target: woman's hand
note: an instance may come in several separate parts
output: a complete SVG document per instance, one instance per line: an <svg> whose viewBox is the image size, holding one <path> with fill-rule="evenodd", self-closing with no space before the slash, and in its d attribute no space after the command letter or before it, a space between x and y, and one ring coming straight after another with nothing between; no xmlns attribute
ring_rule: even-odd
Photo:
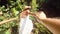
<svg viewBox="0 0 60 34"><path fill-rule="evenodd" d="M46 16L44 12L43 11L39 12L33 13L28 10L23 11L20 15L20 18L24 18L29 14L37 18L38 19L46 19Z"/></svg>
<svg viewBox="0 0 60 34"><path fill-rule="evenodd" d="M24 18L28 15L28 11L22 11L24 12L20 13L20 18Z"/></svg>
<svg viewBox="0 0 60 34"><path fill-rule="evenodd" d="M20 12L20 18L25 18L28 14L30 11L28 10L32 7L30 6L25 6L24 8L24 12L23 10L21 14Z"/></svg>

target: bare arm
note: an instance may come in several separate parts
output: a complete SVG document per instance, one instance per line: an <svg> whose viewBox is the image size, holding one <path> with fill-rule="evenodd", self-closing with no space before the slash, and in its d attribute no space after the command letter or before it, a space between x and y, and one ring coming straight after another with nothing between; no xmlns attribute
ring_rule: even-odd
<svg viewBox="0 0 60 34"><path fill-rule="evenodd" d="M51 18L47 18L45 14L44 13L40 13L40 15L38 14L31 14L34 15L36 18L37 19L40 21L43 21L40 23L46 26L44 27L46 27L54 34L60 34L60 19Z"/></svg>
<svg viewBox="0 0 60 34"><path fill-rule="evenodd" d="M47 18L45 14L43 13L45 12L37 13L33 13L29 12L29 14L35 16L37 20L42 21L41 24L45 25L45 27L46 27L54 34L60 34L60 19L59 19ZM24 13L26 17L26 12L21 13L23 14ZM27 14L28 14L28 13L27 12Z"/></svg>
<svg viewBox="0 0 60 34"><path fill-rule="evenodd" d="M58 19L46 18L47 19L43 19L39 20L44 22L42 24L46 26L44 27L46 27L54 34L60 34L60 19Z"/></svg>
<svg viewBox="0 0 60 34"><path fill-rule="evenodd" d="M42 19L43 22L50 22L50 23L55 25L60 26L60 19L50 18L45 18L47 19Z"/></svg>

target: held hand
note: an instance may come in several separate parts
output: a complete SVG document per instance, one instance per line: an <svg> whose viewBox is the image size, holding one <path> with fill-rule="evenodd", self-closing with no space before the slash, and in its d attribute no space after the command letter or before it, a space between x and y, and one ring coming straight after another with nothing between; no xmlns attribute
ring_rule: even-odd
<svg viewBox="0 0 60 34"><path fill-rule="evenodd" d="M47 18L45 13L43 12L41 12L36 15L37 16L41 19L46 19Z"/></svg>
<svg viewBox="0 0 60 34"><path fill-rule="evenodd" d="M22 11L24 12L20 13L20 18L24 18L28 15L28 11Z"/></svg>
<svg viewBox="0 0 60 34"><path fill-rule="evenodd" d="M35 13L29 12L29 14L37 18L38 19L46 19L46 16L44 12L39 12Z"/></svg>
<svg viewBox="0 0 60 34"><path fill-rule="evenodd" d="M25 18L28 14L30 11L28 10L32 7L30 6L26 6L25 5L24 10L20 15L20 18Z"/></svg>

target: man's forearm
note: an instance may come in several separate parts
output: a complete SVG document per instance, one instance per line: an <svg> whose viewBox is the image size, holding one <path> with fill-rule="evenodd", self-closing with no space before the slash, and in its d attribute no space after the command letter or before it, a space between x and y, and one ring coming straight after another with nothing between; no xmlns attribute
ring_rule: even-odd
<svg viewBox="0 0 60 34"><path fill-rule="evenodd" d="M52 34L60 34L60 19L55 19L51 18L48 18L44 19L39 19L44 22L41 23L46 26L44 27L46 27L52 32L54 33Z"/></svg>
<svg viewBox="0 0 60 34"><path fill-rule="evenodd" d="M60 34L60 19L59 19L47 18L45 14L43 13L45 12L42 12L38 13L34 14L36 13L29 13L34 16L35 16L38 21L46 27L54 34ZM42 22L41 23L41 21L42 21Z"/></svg>
<svg viewBox="0 0 60 34"><path fill-rule="evenodd" d="M51 22L49 23L57 26L60 26L60 19L51 18L48 18L44 19L40 19L44 22Z"/></svg>

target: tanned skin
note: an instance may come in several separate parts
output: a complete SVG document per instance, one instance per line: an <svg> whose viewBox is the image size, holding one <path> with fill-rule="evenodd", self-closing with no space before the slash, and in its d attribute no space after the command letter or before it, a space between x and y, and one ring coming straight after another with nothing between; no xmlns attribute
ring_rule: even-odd
<svg viewBox="0 0 60 34"><path fill-rule="evenodd" d="M60 34L60 19L52 18L47 18L44 12L42 11L43 12L32 13L30 12L29 14L33 15L37 18L35 19L38 19L38 21L42 21L43 22L39 22L44 25L46 26L44 27L46 27L54 34ZM44 15L43 16L43 14L44 14ZM42 17L41 18L41 16L42 16Z"/></svg>
<svg viewBox="0 0 60 34"><path fill-rule="evenodd" d="M55 18L47 18L44 12L37 12L37 13L32 13L32 12L22 12L21 15L24 15L23 13L25 13L25 17L27 15L27 13L29 13L30 15L33 15L34 17L36 17L37 20L42 21L41 24L45 25L45 27L47 27L53 34L60 34L60 19L55 19ZM42 13L44 14L43 16ZM41 15L41 16L40 15ZM42 16L42 17L41 17Z"/></svg>

